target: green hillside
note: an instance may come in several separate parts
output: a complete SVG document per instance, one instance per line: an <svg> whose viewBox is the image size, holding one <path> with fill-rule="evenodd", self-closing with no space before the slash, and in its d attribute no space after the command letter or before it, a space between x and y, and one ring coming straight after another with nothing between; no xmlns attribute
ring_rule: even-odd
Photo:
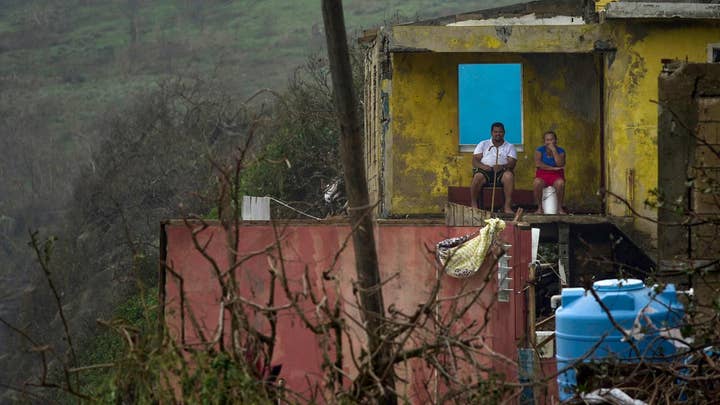
<svg viewBox="0 0 720 405"><path fill-rule="evenodd" d="M146 84L161 76L191 69L205 73L219 66L242 92L252 92L254 88L282 86L288 73L310 53L320 50L324 41L319 0L272 1L182 0L36 0L25 2L11 1L0 13L0 71L4 88L44 88L43 96L58 96L68 92L92 92L95 87L104 89L92 95L102 100L102 93L122 94L122 87ZM495 6L514 2L417 0L363 1L346 1L345 12L349 29L356 30L385 24L390 21L413 19Z"/></svg>
<svg viewBox="0 0 720 405"><path fill-rule="evenodd" d="M71 192L66 180L77 175L77 165L67 163L91 164L90 156L105 132L97 118L106 112L120 110L132 96L153 88L162 79L181 75L220 80L226 89L243 98L262 88L283 89L296 66L303 64L310 55L322 55L324 40L319 0L263 1L201 0L4 0L0 13L0 136L10 139L5 147L11 158L0 164L0 173L24 179L38 172L38 168L18 172L19 164L14 158L38 162L51 156L59 158L54 166L61 175L45 186L58 204L64 202ZM422 0L352 0L344 3L348 28L352 33L370 27L503 5L518 1ZM27 195L30 184L26 180L10 187L0 180L0 185L17 189L0 204L0 214L6 215L10 201L27 201L37 197Z"/></svg>

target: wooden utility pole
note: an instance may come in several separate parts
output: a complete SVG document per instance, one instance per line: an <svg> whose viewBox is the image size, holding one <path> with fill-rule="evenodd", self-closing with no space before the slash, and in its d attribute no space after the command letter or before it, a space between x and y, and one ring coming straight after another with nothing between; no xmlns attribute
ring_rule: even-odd
<svg viewBox="0 0 720 405"><path fill-rule="evenodd" d="M361 310L365 322L368 341L368 352L371 356L373 374L380 378L384 391L381 402L394 405L397 401L394 391L394 374L390 342L385 341L383 332L384 306L375 245L372 215L362 152L363 146L357 101L355 97L341 0L322 0L322 8L333 87L335 106L341 130L340 154L344 170L344 175L352 228ZM366 387L376 386L374 381L359 382L362 391Z"/></svg>

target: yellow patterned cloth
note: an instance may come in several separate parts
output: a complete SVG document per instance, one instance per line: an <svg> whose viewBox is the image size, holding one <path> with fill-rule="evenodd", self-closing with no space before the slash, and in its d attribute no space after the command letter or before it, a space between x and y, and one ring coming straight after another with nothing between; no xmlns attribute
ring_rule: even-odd
<svg viewBox="0 0 720 405"><path fill-rule="evenodd" d="M446 273L452 277L461 278L466 278L476 273L482 264L491 245L496 236L505 229L506 224L503 220L496 218L485 219L486 225L477 232L465 236L447 239L440 242L436 245L436 257L438 261L444 268Z"/></svg>

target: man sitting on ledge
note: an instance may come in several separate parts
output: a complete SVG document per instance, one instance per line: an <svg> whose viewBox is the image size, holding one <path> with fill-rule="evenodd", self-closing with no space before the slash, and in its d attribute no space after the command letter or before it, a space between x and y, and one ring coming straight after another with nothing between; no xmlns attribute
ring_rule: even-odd
<svg viewBox="0 0 720 405"><path fill-rule="evenodd" d="M470 190L471 194L471 204L473 208L478 208L478 198L481 188L486 185L502 186L504 190L504 213L513 213L511 206L514 186L514 168L517 162L517 153L513 144L504 141L505 131L504 124L496 122L491 125L491 139L480 142L476 147L473 154L473 177Z"/></svg>

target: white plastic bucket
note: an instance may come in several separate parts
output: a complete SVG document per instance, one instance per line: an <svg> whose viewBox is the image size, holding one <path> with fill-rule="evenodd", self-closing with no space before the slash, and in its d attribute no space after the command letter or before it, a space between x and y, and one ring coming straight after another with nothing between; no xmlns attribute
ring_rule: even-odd
<svg viewBox="0 0 720 405"><path fill-rule="evenodd" d="M557 214L558 210L558 202L556 190L554 187L550 186L543 189L542 204L542 209L545 214Z"/></svg>

